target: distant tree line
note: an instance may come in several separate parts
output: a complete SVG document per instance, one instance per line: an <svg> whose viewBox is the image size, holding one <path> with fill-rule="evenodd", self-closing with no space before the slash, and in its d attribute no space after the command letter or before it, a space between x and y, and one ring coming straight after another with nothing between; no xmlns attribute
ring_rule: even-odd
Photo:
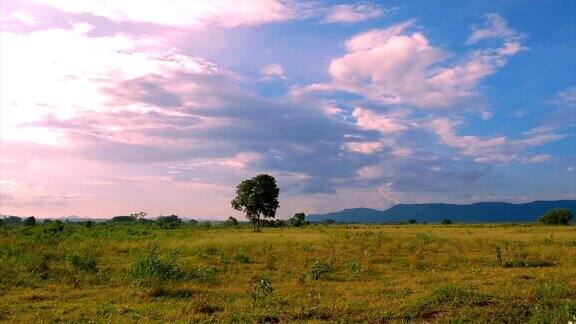
<svg viewBox="0 0 576 324"><path fill-rule="evenodd" d="M299 212L287 220L275 219L277 209L280 207L278 199L280 190L273 176L266 174L260 174L252 178L244 180L236 186L236 195L231 202L232 208L245 214L254 231L259 232L261 227L282 227L289 226L298 227L311 224L305 218L305 213ZM126 215L116 216L107 222L112 224L135 223L155 224L162 228L169 229L176 228L185 224L209 227L213 225L211 221L199 222L193 219L186 222L177 215L159 216L154 220L147 218L147 212L139 212ZM548 225L568 225L573 218L571 209L553 209L538 218L539 222ZM4 216L0 221L0 227L21 225L28 226L35 226L37 222L33 216L24 219L14 216ZM242 224L235 218L231 216L225 221L216 224L226 226L238 226ZM92 227L96 222L88 221L83 223L88 228ZM446 225L452 224L451 219L444 219L440 223ZM324 224L334 224L335 220L327 219ZM407 224L417 224L418 220L410 219ZM392 224L403 224L403 222L388 222ZM51 220L44 220L48 224Z"/></svg>

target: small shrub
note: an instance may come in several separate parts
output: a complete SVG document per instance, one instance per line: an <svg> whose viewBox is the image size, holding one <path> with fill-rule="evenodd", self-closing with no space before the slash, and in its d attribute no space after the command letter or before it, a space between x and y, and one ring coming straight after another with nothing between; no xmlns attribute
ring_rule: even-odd
<svg viewBox="0 0 576 324"><path fill-rule="evenodd" d="M424 245L432 243L432 242L434 238L432 235L433 234L425 233L417 233L416 236L417 241L419 241L419 243Z"/></svg>
<svg viewBox="0 0 576 324"><path fill-rule="evenodd" d="M183 273L179 268L177 264L177 252L175 251L165 258L159 257L159 248L158 244L153 244L146 255L142 256L133 263L129 269L129 273L138 281L142 283L151 280L167 281L180 279L183 277Z"/></svg>
<svg viewBox="0 0 576 324"><path fill-rule="evenodd" d="M245 264L251 263L250 257L246 255L241 253L237 253L239 254L235 254L234 258L236 261L240 263Z"/></svg>
<svg viewBox="0 0 576 324"><path fill-rule="evenodd" d="M441 309L447 306L457 308L468 306L484 306L488 305L490 301L489 296L475 292L475 291L469 288L462 287L452 283L433 288L430 295L420 300L411 306L410 305L407 314L407 319L422 318L427 318L438 312Z"/></svg>
<svg viewBox="0 0 576 324"><path fill-rule="evenodd" d="M218 255L220 252L220 250L216 247L209 245L210 246L206 246L200 253L201 256L205 257L209 257Z"/></svg>
<svg viewBox="0 0 576 324"><path fill-rule="evenodd" d="M329 264L327 262L321 261L315 261L309 268L309 274L312 279L316 280L326 278L327 274L331 272L331 268Z"/></svg>
<svg viewBox="0 0 576 324"><path fill-rule="evenodd" d="M35 275L44 280L48 278L50 270L49 263L51 258L47 255L32 257L28 263L27 269L30 273Z"/></svg>
<svg viewBox="0 0 576 324"><path fill-rule="evenodd" d="M68 261L73 268L80 271L96 273L98 270L97 266L98 260L93 254L88 252L85 252L81 254L72 254L67 256Z"/></svg>
<svg viewBox="0 0 576 324"><path fill-rule="evenodd" d="M310 243L302 243L298 246L298 250L305 252L309 252L314 250L313 245Z"/></svg>
<svg viewBox="0 0 576 324"><path fill-rule="evenodd" d="M496 256L496 258L499 264L502 264L503 262L503 249L502 245L498 244L499 245L494 246L494 252Z"/></svg>
<svg viewBox="0 0 576 324"><path fill-rule="evenodd" d="M443 219L441 223L441 224L445 225L449 225L453 223L452 222L450 219Z"/></svg>
<svg viewBox="0 0 576 324"><path fill-rule="evenodd" d="M346 265L352 276L357 277L361 275L363 271L363 270L359 262L355 261L348 261Z"/></svg>
<svg viewBox="0 0 576 324"><path fill-rule="evenodd" d="M534 292L534 296L537 302L542 303L550 303L557 299L562 298L570 294L570 290L565 285L549 283L544 283L536 286Z"/></svg>
<svg viewBox="0 0 576 324"><path fill-rule="evenodd" d="M216 276L218 272L217 268L214 266L212 266L207 268L199 270L196 270L195 275L194 275L199 281L212 284L216 283Z"/></svg>
<svg viewBox="0 0 576 324"><path fill-rule="evenodd" d="M528 260L520 259L515 259L511 260L508 260L503 263L504 268L526 268L543 267L547 267L555 265L553 264L555 263L545 260L536 260L526 259Z"/></svg>
<svg viewBox="0 0 576 324"><path fill-rule="evenodd" d="M251 295L253 299L264 299L268 297L273 291L274 290L269 279L265 277L260 277L255 283L252 290Z"/></svg>

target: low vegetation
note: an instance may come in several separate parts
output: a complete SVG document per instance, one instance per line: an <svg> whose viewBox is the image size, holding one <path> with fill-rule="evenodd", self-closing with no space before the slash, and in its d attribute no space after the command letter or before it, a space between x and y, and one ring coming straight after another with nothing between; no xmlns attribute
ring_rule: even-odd
<svg viewBox="0 0 576 324"><path fill-rule="evenodd" d="M362 322L443 321L565 323L576 320L576 226L512 225L324 225L296 226L297 219L286 223L284 227L271 227L254 234L252 225L231 220L219 224L185 221L169 216L153 221L135 215L105 223L36 222L33 226L11 219L0 228L0 320L15 322L53 321L112 321L198 321L231 322L321 321Z"/></svg>

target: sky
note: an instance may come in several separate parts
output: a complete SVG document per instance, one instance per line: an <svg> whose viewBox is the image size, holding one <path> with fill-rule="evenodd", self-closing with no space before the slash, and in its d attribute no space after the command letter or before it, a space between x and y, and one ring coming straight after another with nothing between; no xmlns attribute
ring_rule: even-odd
<svg viewBox="0 0 576 324"><path fill-rule="evenodd" d="M264 172L275 176L281 189L278 216L285 219L297 212L318 213L356 207L384 209L398 203L503 201L516 203L537 200L576 199L576 2L571 0L441 1L213 0L170 0L145 2L137 0L5 0L0 7L0 213L12 215L108 217L146 210L150 216L176 214L185 217L221 219L240 215L229 206L238 182Z"/></svg>

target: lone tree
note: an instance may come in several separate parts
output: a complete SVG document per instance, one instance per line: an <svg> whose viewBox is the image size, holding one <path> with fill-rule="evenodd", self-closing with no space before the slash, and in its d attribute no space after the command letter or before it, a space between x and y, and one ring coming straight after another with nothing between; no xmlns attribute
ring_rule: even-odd
<svg viewBox="0 0 576 324"><path fill-rule="evenodd" d="M34 226L36 225L36 221L35 217L32 216L27 218L23 221L23 224L26 226Z"/></svg>
<svg viewBox="0 0 576 324"><path fill-rule="evenodd" d="M279 205L278 199L279 191L275 178L267 174L261 174L249 179L242 181L236 188L236 196L231 202L232 207L236 210L245 212L246 216L252 223L255 232L260 230L260 217L269 218L274 218Z"/></svg>
<svg viewBox="0 0 576 324"><path fill-rule="evenodd" d="M303 225L304 225L305 219L305 213L301 212L300 213L296 213L289 221L290 222L292 226L299 227Z"/></svg>
<svg viewBox="0 0 576 324"><path fill-rule="evenodd" d="M225 221L225 225L230 226L238 226L239 224L238 220L232 216L228 216L230 217Z"/></svg>
<svg viewBox="0 0 576 324"><path fill-rule="evenodd" d="M543 215L539 217L538 221L547 225L568 225L573 217L571 209L561 208L555 208L557 209L552 209L547 212Z"/></svg>

